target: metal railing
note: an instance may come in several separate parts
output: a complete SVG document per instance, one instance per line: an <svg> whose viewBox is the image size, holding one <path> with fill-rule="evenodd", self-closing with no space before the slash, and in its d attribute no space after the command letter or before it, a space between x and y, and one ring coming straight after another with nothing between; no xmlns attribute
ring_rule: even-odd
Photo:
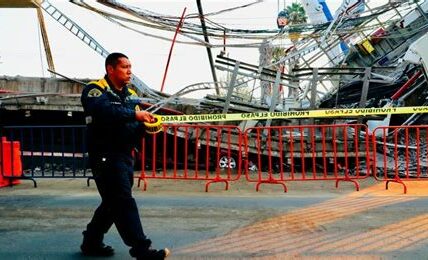
<svg viewBox="0 0 428 260"><path fill-rule="evenodd" d="M427 146L428 142L428 125L400 126L379 127L374 129L372 138L373 148L373 153L372 158L374 167L373 168L374 176L376 180L386 181L386 188L387 190L390 182L395 182L403 185L404 193L407 193L407 187L403 181L411 181L428 180L428 150Z"/></svg>
<svg viewBox="0 0 428 260"><path fill-rule="evenodd" d="M230 182L239 181L244 174L246 181L255 182L257 192L261 184L281 184L287 192L286 182L295 181L335 181L337 188L340 181L348 181L354 183L356 190L360 190L358 180L372 176L379 181L386 181L386 189L391 181L403 184L405 194L408 191L404 181L428 180L428 125L377 127L370 136L366 126L361 124L254 127L242 132L238 127L224 125L164 124L162 132L155 135L147 135L142 141L139 151L136 155L139 184L143 181L145 190L149 179L167 179L204 181L206 192L211 183L223 182L228 190ZM0 126L0 186L18 184L20 179L31 179L36 185L35 178L93 178L88 164L88 154L86 148L86 125L73 125L71 126Z"/></svg>
<svg viewBox="0 0 428 260"><path fill-rule="evenodd" d="M92 176L87 166L88 161L88 157L86 149L86 127L83 125L73 125L69 126L5 126L0 129L0 135L2 138L1 161L2 169L9 164L11 165L11 170L14 174L10 177L17 179L18 178L30 179L39 178L87 178ZM18 158L20 160L21 168L21 174L16 168ZM8 177L9 173L2 171L3 176Z"/></svg>
<svg viewBox="0 0 428 260"><path fill-rule="evenodd" d="M156 135L151 135L143 139L142 150L142 172L139 180L144 180L144 191L147 186L146 179L169 179L192 180L201 180L206 181L206 192L210 183L220 182L224 182L227 190L229 186L229 182L239 180L241 175L242 134L238 127L234 126L216 125L169 125L163 125L163 133Z"/></svg>
<svg viewBox="0 0 428 260"><path fill-rule="evenodd" d="M245 152L248 158L245 169L247 180L251 182L257 182L256 188L258 192L260 185L264 183L282 185L287 192L285 183L291 181L335 180L337 188L340 181L348 181L353 182L359 191L359 185L357 180L368 177L370 165L369 147L370 143L365 125L354 124L356 125L312 125L265 127L256 127L247 129L244 135L245 141ZM256 173L250 171L250 161L255 165Z"/></svg>

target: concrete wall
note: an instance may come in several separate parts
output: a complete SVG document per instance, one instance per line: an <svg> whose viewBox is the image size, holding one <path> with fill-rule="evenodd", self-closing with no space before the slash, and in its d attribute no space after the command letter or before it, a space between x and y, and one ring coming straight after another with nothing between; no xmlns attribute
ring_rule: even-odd
<svg viewBox="0 0 428 260"><path fill-rule="evenodd" d="M80 94L84 86L84 85L68 80L56 78L47 78L25 77L18 76L16 77L0 76L0 90L5 90L17 92L37 92L48 93L71 94ZM91 79L77 79L80 81L85 82L89 82Z"/></svg>

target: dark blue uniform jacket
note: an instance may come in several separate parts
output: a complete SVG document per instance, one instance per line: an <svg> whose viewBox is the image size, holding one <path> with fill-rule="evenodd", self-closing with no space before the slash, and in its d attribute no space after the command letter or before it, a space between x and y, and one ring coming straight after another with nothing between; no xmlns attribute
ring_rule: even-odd
<svg viewBox="0 0 428 260"><path fill-rule="evenodd" d="M144 133L144 125L135 120L135 111L140 109L134 104L127 104L126 99L130 96L137 96L136 92L125 86L120 92L116 90L106 76L106 77L100 80L91 82L85 87L82 93L81 100L86 118L87 128L87 137L88 151L90 155L112 157L119 156L131 157L131 152L139 143Z"/></svg>

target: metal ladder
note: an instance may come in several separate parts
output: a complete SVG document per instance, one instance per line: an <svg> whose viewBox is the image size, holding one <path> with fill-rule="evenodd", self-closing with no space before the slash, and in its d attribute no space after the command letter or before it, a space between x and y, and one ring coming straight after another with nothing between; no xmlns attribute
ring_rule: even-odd
<svg viewBox="0 0 428 260"><path fill-rule="evenodd" d="M34 1L37 6L42 9L54 19L74 35L95 51L105 58L110 54L106 49L84 30L77 24L69 18L67 16L46 0L44 0L39 4ZM156 99L163 98L144 83L144 82L134 75L132 75L131 82L138 90L144 93L150 97Z"/></svg>

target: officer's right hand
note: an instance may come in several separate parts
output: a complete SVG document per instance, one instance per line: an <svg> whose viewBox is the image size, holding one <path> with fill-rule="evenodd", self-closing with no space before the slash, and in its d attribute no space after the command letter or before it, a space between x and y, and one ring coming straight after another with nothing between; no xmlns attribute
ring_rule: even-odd
<svg viewBox="0 0 428 260"><path fill-rule="evenodd" d="M152 114L146 111L136 111L135 116L135 117L137 121L146 122L150 123L155 121L155 119Z"/></svg>

